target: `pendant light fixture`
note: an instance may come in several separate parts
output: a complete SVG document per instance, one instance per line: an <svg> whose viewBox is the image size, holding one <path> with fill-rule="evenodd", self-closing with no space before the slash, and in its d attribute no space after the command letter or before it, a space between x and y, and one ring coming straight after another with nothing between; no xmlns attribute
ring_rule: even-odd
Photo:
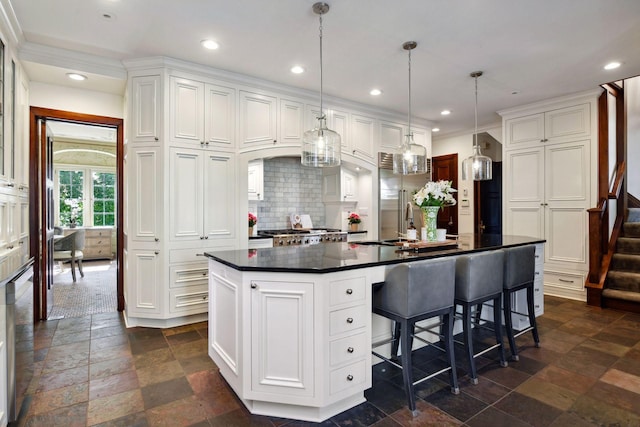
<svg viewBox="0 0 640 427"><path fill-rule="evenodd" d="M327 128L326 121L326 116L323 109L323 62L322 39L323 35L322 16L329 11L329 5L323 2L319 2L314 4L312 8L313 12L319 15L320 51L320 112L317 118L318 122L315 128L304 133L302 144L302 153L301 162L303 166L320 167L340 166L341 140L340 135L334 131Z"/></svg>
<svg viewBox="0 0 640 427"><path fill-rule="evenodd" d="M481 71L476 71L469 74L475 79L475 124L474 139L473 154L462 162L462 179L467 180L471 179L477 181L492 180L492 161L490 157L483 155L477 141L478 127L477 111L478 99L478 77L482 76L483 72Z"/></svg>
<svg viewBox="0 0 640 427"><path fill-rule="evenodd" d="M408 131L402 144L393 155L393 173L405 175L416 174L421 174L426 172L426 162L427 152L424 146L414 143L411 127L411 52L418 44L414 41L408 41L403 44L402 48L408 51L408 58L409 79L408 90L409 94L408 121Z"/></svg>

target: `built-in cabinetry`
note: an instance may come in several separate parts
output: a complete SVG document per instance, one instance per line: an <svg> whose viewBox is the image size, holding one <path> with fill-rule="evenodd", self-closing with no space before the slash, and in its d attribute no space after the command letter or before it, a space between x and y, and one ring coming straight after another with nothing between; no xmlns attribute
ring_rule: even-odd
<svg viewBox="0 0 640 427"><path fill-rule="evenodd" d="M262 159L258 159L249 162L248 167L248 200L253 201L258 201L264 199L264 163Z"/></svg>
<svg viewBox="0 0 640 427"><path fill-rule="evenodd" d="M357 202L358 198L358 174L344 167L337 167L335 168L327 168L323 169L323 179L322 198L323 202Z"/></svg>
<svg viewBox="0 0 640 427"><path fill-rule="evenodd" d="M106 259L112 259L114 253L112 245L113 229L112 227L89 227L87 228L83 228L85 231L85 241L83 251L83 260ZM64 230L64 234L66 235L77 230L77 228L69 228Z"/></svg>
<svg viewBox="0 0 640 427"><path fill-rule="evenodd" d="M226 379L251 412L312 421L321 421L363 401L363 391L371 386L371 271L365 270L319 275L240 272L210 259L209 264L209 288L211 293L209 323L209 353Z"/></svg>
<svg viewBox="0 0 640 427"><path fill-rule="evenodd" d="M597 93L586 94L500 112L503 117L503 138L504 230L504 234L536 236L547 239L544 255L545 293L578 299L585 299L584 281L588 268L588 220L586 210L591 207L595 198L596 180L595 156L597 137Z"/></svg>
<svg viewBox="0 0 640 427"><path fill-rule="evenodd" d="M0 426L6 426L8 423L8 409L9 404L8 391L8 364L7 335L6 314L6 296L4 287L0 287L0 318L2 321L0 324Z"/></svg>

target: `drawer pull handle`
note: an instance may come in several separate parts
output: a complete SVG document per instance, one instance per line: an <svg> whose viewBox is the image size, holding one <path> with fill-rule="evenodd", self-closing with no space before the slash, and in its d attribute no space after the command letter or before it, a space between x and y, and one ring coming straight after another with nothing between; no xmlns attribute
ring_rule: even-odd
<svg viewBox="0 0 640 427"><path fill-rule="evenodd" d="M350 374L345 378L349 381L353 381L354 378L353 375Z"/></svg>
<svg viewBox="0 0 640 427"><path fill-rule="evenodd" d="M540 258L540 255L535 255L535 258Z"/></svg>
<svg viewBox="0 0 640 427"><path fill-rule="evenodd" d="M204 272L203 271L202 276L207 276L207 274L208 273Z"/></svg>
<svg viewBox="0 0 640 427"><path fill-rule="evenodd" d="M350 288L346 290L346 294L350 295L353 294L353 290Z"/></svg>
<svg viewBox="0 0 640 427"><path fill-rule="evenodd" d="M207 300L207 296L203 296L202 298L203 300Z"/></svg>
<svg viewBox="0 0 640 427"><path fill-rule="evenodd" d="M540 272L535 272L535 275L540 275Z"/></svg>
<svg viewBox="0 0 640 427"><path fill-rule="evenodd" d="M354 352L354 348L352 347L348 347L347 351L349 352L347 353L352 353Z"/></svg>
<svg viewBox="0 0 640 427"><path fill-rule="evenodd" d="M346 319L347 323L352 324L354 320L352 320L354 319L350 317Z"/></svg>
<svg viewBox="0 0 640 427"><path fill-rule="evenodd" d="M574 281L573 280L569 280L560 278L559 279L560 282L569 283L574 283Z"/></svg>
<svg viewBox="0 0 640 427"><path fill-rule="evenodd" d="M535 307L536 309L540 308L540 305L536 304Z"/></svg>

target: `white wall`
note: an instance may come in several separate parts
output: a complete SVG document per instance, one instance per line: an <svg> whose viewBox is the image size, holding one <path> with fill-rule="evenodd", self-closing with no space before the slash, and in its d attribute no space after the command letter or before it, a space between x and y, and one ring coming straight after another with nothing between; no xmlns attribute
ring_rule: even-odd
<svg viewBox="0 0 640 427"><path fill-rule="evenodd" d="M458 153L458 201L464 198L469 200L469 207L466 208L459 205L458 212L458 229L459 233L473 233L475 221L473 215L473 208L474 204L473 191L474 186L473 181L462 181L462 161L472 154L473 142L473 133L471 130L469 133L440 138L434 137L432 144L433 157L438 156ZM501 144L493 144L487 149L481 152L490 157L495 161L502 161L502 148ZM502 128L500 123L496 125L478 130L480 132L487 132L498 141L502 141ZM466 189L467 195L463 195Z"/></svg>
<svg viewBox="0 0 640 427"><path fill-rule="evenodd" d="M627 191L635 197L640 198L640 76L634 78L625 80L625 95L627 114L627 186Z"/></svg>
<svg viewBox="0 0 640 427"><path fill-rule="evenodd" d="M31 81L29 86L30 88L30 98L29 102L30 106L54 109L79 113L97 115L118 118L123 118L124 112L124 100L123 96L109 94L101 92L78 89Z"/></svg>

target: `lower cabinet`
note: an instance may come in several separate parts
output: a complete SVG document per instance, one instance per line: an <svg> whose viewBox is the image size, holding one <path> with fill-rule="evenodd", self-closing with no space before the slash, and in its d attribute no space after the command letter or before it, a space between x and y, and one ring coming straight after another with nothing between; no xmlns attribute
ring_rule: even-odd
<svg viewBox="0 0 640 427"><path fill-rule="evenodd" d="M319 275L269 272L241 272L209 259L209 354L219 368L223 376L252 413L319 422L364 401L364 390L371 387L371 280L364 271L332 273Z"/></svg>
<svg viewBox="0 0 640 427"><path fill-rule="evenodd" d="M535 257L534 296L534 307L536 316L541 316L544 312L544 283L545 279L544 264L544 244L540 243L535 245ZM525 328L529 325L529 321L526 315L528 311L526 296L526 290L524 289L512 294L512 309L517 312L522 314L512 314L512 322L514 329L521 330Z"/></svg>
<svg viewBox="0 0 640 427"><path fill-rule="evenodd" d="M154 250L130 250L125 252L124 257L126 261L125 271L127 275L125 282L126 310L127 316L132 317L159 318L163 310L162 301L162 290L164 286L161 273L161 255L160 251Z"/></svg>

